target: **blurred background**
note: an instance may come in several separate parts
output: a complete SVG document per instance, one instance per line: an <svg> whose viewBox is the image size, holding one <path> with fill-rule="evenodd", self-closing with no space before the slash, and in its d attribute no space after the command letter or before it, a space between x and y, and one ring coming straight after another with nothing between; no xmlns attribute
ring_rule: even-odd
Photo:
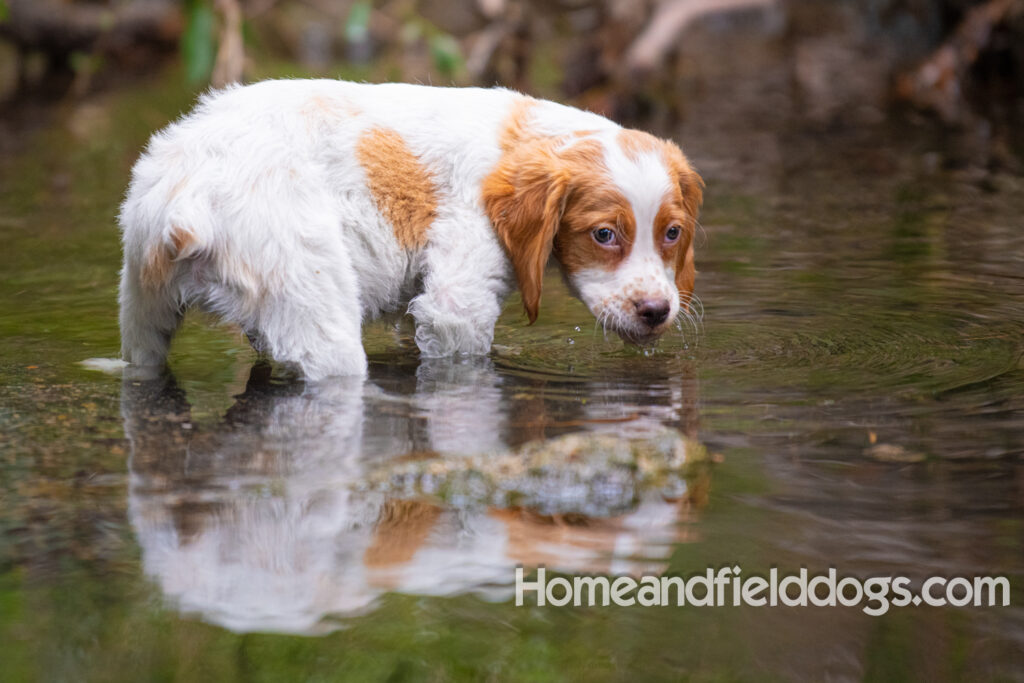
<svg viewBox="0 0 1024 683"><path fill-rule="evenodd" d="M393 80L449 85L503 85L536 95L575 103L626 123L637 121L665 129L688 116L688 103L711 94L722 94L721 115L769 125L783 121L823 129L873 125L894 114L956 134L956 143L938 161L949 166L1017 169L1020 147L1016 134L1024 107L1024 0L461 0L0 0L0 100L11 106L83 98L172 71L191 89L274 77L315 75L373 81Z"/></svg>
<svg viewBox="0 0 1024 683"><path fill-rule="evenodd" d="M1024 0L0 0L0 680L288 680L835 680L1024 681L1024 89ZM673 331L649 356L601 336L590 314L549 270L539 322L527 327L516 296L507 301L490 356L471 362L422 362L406 329L378 320L363 329L371 371L362 396L281 382L262 368L241 331L192 314L174 340L167 386L141 387L95 370L118 353L117 286L121 257L116 215L132 167L151 134L190 109L199 92L235 81L304 76L507 87L587 108L679 142L707 183L696 253L705 324ZM513 581L513 565L542 562L552 571L601 571L651 561L682 577L737 563L749 574L833 567L850 576L1009 576L1012 607L894 609L879 619L853 609L521 609L491 594ZM486 506L471 495L412 497L404 483L409 469L459 461L488 482L517 487L460 456L543 443L565 452L566 439L631 438L653 428L657 446L685 444L687 466L663 489L641 489L627 510L586 507L559 513L563 491L631 492L566 477L608 473L599 460L558 469L534 505ZM365 506L368 491L388 500Z"/></svg>

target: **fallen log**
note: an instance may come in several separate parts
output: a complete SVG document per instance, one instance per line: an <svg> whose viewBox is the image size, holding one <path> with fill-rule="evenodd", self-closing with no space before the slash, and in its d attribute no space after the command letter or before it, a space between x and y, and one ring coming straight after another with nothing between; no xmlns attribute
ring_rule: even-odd
<svg viewBox="0 0 1024 683"><path fill-rule="evenodd" d="M627 51L623 62L622 75L628 83L637 78L644 78L664 63L677 44L680 36L688 26L698 19L707 15L735 11L770 7L776 4L777 0L666 0L658 5L644 30L633 42Z"/></svg>
<svg viewBox="0 0 1024 683"><path fill-rule="evenodd" d="M0 36L11 42L21 51L40 51L52 57L63 58L74 52L115 51L121 48L143 43L175 44L183 28L183 22L179 4L173 0L138 0L134 2L113 4L73 3L56 0L7 0L8 14L4 22L0 22Z"/></svg>
<svg viewBox="0 0 1024 683"><path fill-rule="evenodd" d="M897 96L921 108L936 111L945 122L952 123L960 120L964 113L964 85L969 69L989 43L994 30L1014 12L1024 11L1024 0L990 0L970 9L965 15L951 37L918 66L897 78L896 89Z"/></svg>

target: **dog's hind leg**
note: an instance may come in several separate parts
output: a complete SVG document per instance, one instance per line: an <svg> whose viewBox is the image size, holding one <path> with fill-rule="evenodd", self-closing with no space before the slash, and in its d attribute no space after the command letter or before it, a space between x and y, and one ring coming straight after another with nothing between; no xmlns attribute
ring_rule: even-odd
<svg viewBox="0 0 1024 683"><path fill-rule="evenodd" d="M182 319L183 311L179 303L165 290L148 290L141 286L132 264L126 263L122 273L119 298L120 304L121 352L124 360L133 366L156 369L161 368L165 362L170 342Z"/></svg>
<svg viewBox="0 0 1024 683"><path fill-rule="evenodd" d="M361 318L357 293L354 288L339 287L337 280L322 272L310 274L310 281L295 284L265 296L255 324L262 350L279 362L296 366L307 380L314 381L333 376L366 376L367 362L361 339Z"/></svg>
<svg viewBox="0 0 1024 683"><path fill-rule="evenodd" d="M185 293L181 286L182 267L199 252L199 240L193 230L161 217L155 220L139 211L140 200L127 201L122 216L124 259L119 292L122 358L136 368L159 368L164 365L171 339L181 323L186 305ZM154 226L166 225L165 229L155 230ZM140 377L149 374L142 370Z"/></svg>
<svg viewBox="0 0 1024 683"><path fill-rule="evenodd" d="M216 280L223 283L212 295L213 311L238 324L258 343L258 350L279 362L297 367L306 379L314 381L333 376L366 376L367 364L361 338L362 315L359 282L351 263L351 258L339 237L339 229L333 205L307 189L307 200L296 205L282 199L269 202L259 221L250 223L246 235L232 234L233 241L212 263Z"/></svg>

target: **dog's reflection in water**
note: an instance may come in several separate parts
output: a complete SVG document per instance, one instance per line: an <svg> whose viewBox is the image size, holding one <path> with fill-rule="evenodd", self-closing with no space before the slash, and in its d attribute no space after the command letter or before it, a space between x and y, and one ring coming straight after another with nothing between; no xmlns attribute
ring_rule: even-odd
<svg viewBox="0 0 1024 683"><path fill-rule="evenodd" d="M150 382L124 381L122 407L126 433L131 441L130 515L141 546L145 570L177 608L231 629L315 633L332 627L325 618L365 612L382 593L445 594L473 592L497 599L510 598L517 565L580 573L635 573L661 570L673 544L687 539L685 518L706 494L707 469L681 477L671 489L644 490L607 476L573 454L550 482L534 479L532 495L499 501L464 485L456 496L426 495L409 474L421 465L426 480L441 464L483 462L482 455L513 459L502 435L515 434L513 397L487 362L421 365L412 393L389 391L360 380L339 380L307 385L271 381L268 366L254 366L245 391L215 424L193 423L187 398L170 375ZM574 484L580 496L545 502L545 491L562 492L577 468L588 473ZM677 442L667 446L688 457L694 443L678 432L661 430ZM492 478L491 494L505 486L501 472L483 474ZM587 498L596 481L602 489L599 503Z"/></svg>

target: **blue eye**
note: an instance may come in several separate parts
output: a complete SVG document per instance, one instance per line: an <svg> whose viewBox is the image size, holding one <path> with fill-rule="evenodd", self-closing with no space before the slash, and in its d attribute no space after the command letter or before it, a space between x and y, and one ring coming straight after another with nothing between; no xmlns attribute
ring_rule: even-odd
<svg viewBox="0 0 1024 683"><path fill-rule="evenodd" d="M673 225L666 231L665 238L666 242L672 242L676 241L679 237L681 233L681 227L677 225Z"/></svg>
<svg viewBox="0 0 1024 683"><path fill-rule="evenodd" d="M595 229L592 233L595 240L600 244L611 244L615 237L614 231L605 227Z"/></svg>

